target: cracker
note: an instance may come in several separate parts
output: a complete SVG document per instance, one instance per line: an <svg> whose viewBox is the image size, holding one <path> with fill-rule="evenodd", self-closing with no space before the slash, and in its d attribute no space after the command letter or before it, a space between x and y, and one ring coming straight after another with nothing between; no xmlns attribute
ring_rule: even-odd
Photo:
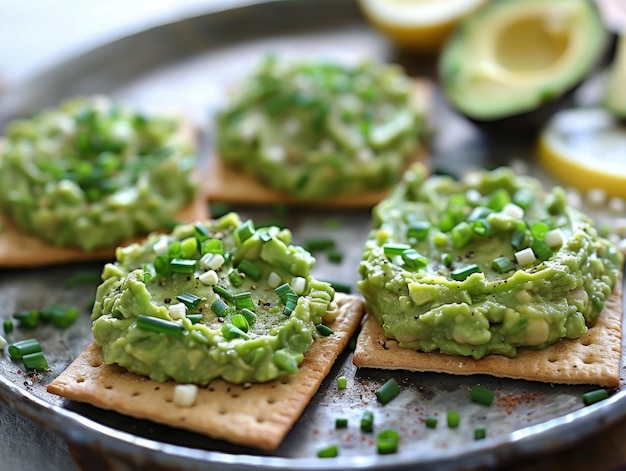
<svg viewBox="0 0 626 471"><path fill-rule="evenodd" d="M100 347L90 344L63 373L47 386L48 391L74 401L85 402L100 408L113 410L126 415L196 432L216 439L269 451L277 448L298 419L358 327L364 310L362 300L358 297L338 294L336 298L339 306L339 315L330 325L335 334L317 339L306 353L298 373L280 380L246 386L233 384L220 380L214 380L208 386L199 388L196 403L190 407L179 407L172 402L175 382L157 383L146 377L133 374L116 365L104 365Z"/></svg>
<svg viewBox="0 0 626 471"><path fill-rule="evenodd" d="M542 350L538 350L527 348L519 349L517 356L513 358L497 355L490 355L478 360L462 356L444 354L436 352L426 353L403 348L399 346L397 341L385 337L383 329L372 315L367 316L358 338L353 360L357 367L406 370L424 372L440 372L461 375L486 374L492 376L562 384L591 384L617 388L620 384L620 364L622 347L621 328L623 310L622 293L622 285L621 280L608 300L596 323L578 340L564 339Z"/></svg>
<svg viewBox="0 0 626 471"><path fill-rule="evenodd" d="M259 205L284 204L292 206L309 207L369 209L389 195L392 187L354 194L340 194L329 197L306 200L294 198L288 194L268 186L253 176L238 169L225 164L216 154L209 159L209 167L203 184L203 188L209 201L236 204ZM416 109L421 110L427 118L431 101L432 87L427 80L415 80L414 95L414 101ZM425 148L421 147L418 152L407 165L428 159Z"/></svg>

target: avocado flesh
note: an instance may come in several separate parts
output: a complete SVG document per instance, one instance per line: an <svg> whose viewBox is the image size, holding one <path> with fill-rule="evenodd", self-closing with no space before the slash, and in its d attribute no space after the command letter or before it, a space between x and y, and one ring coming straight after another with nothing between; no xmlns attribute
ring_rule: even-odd
<svg viewBox="0 0 626 471"><path fill-rule="evenodd" d="M619 118L626 119L626 32L619 37L617 44L616 53L608 71L608 75L607 86L605 96L605 104L609 111L610 111Z"/></svg>
<svg viewBox="0 0 626 471"><path fill-rule="evenodd" d="M501 120L533 111L550 102L554 102L581 83L592 71L603 54L607 44L608 37L595 4L589 0L497 0L469 17L457 28L444 47L440 63L440 75L443 91L453 107L471 119L485 122Z"/></svg>

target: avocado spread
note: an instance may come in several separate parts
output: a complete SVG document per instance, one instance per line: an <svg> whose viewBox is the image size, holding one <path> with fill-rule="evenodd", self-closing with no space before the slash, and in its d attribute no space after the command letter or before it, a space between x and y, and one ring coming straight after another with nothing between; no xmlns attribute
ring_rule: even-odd
<svg viewBox="0 0 626 471"><path fill-rule="evenodd" d="M386 336L396 339L402 347L428 352L433 351L481 358L489 354L516 355L518 347L543 348L564 338L577 339L593 325L621 274L623 257L613 244L599 236L591 219L566 204L565 192L559 186L546 193L539 182L531 177L516 176L509 167L471 172L460 181L448 176L428 176L424 166L416 165L407 171L402 182L388 199L382 201L373 211L373 226L365 247L359 271L362 278L357 285L365 300L367 311L381 324Z"/></svg>
<svg viewBox="0 0 626 471"><path fill-rule="evenodd" d="M179 133L180 123L174 118L147 115L102 96L71 98L55 108L46 109L30 119L16 120L8 125L0 154L0 208L23 232L37 236L54 245L79 247L87 251L110 246L138 235L142 235L170 224L177 212L192 200L196 192L196 186L189 177L195 162L192 144Z"/></svg>
<svg viewBox="0 0 626 471"><path fill-rule="evenodd" d="M307 62L281 63L269 55L238 90L227 107L217 115L218 147L221 159L230 166L243 169L272 187L299 199L311 199L345 193L355 193L386 187L398 181L409 160L417 154L422 128L422 118L416 109L411 80L399 66L364 62L354 65L346 65L329 62Z"/></svg>
<svg viewBox="0 0 626 471"><path fill-rule="evenodd" d="M273 226L256 229L250 219L243 224L236 213L229 213L220 219L177 226L170 235L151 234L144 243L116 249L116 262L107 264L102 273L103 283L98 287L92 315L94 341L101 346L106 364L116 363L131 371L160 382L172 379L177 382L204 385L219 377L232 383L263 382L296 372L303 356L318 334L317 330L323 321L331 321L338 312L331 284L314 279L309 272L316 260L301 247L291 245L291 231Z"/></svg>

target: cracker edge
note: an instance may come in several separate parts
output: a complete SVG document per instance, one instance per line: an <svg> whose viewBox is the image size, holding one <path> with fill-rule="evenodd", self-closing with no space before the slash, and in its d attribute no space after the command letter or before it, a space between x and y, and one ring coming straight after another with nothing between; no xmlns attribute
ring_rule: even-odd
<svg viewBox="0 0 626 471"><path fill-rule="evenodd" d="M283 380L279 380L247 386L231 384L221 380L215 380L206 387L199 388L196 405L188 408L178 407L171 402L175 382L159 383L131 373L116 365L104 365L100 348L91 344L56 378L47 387L48 392L73 400L138 418L202 434L214 439L269 451L276 449L296 422L359 326L364 310L362 298L338 293L336 297L340 310L338 317L329 326L335 330L333 335L318 338L306 353L298 373ZM226 409L220 409L224 402L233 405L234 413L227 413ZM247 409L261 415L266 420L259 422ZM154 401L146 400L149 393L160 400ZM117 389L122 389L124 396L120 398ZM271 404L266 401L271 397L275 401ZM140 390L145 391L138 395L132 394ZM268 409L263 411L264 403Z"/></svg>
<svg viewBox="0 0 626 471"><path fill-rule="evenodd" d="M616 285L595 325L588 330L579 340L564 339L542 350L521 349L516 357L510 358L499 355L491 355L479 360L457 355L448 355L436 352L425 353L400 347L397 341L386 337L382 328L372 315L366 315L362 329L357 339L357 345L353 358L354 365L360 368L375 368L412 371L417 372L432 372L462 375L484 374L497 377L563 384L591 384L610 387L619 387L621 382L622 324L623 310L622 279ZM592 359L601 360L590 363L586 362ZM587 350L593 348L592 353Z"/></svg>

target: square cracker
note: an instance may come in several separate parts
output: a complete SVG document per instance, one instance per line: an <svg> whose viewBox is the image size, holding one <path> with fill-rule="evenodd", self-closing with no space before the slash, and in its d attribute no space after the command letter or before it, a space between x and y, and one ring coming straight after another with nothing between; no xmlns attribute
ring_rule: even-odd
<svg viewBox="0 0 626 471"><path fill-rule="evenodd" d="M622 296L622 284L620 280L611 296L607 300L604 308L596 323L578 340L564 339L544 349L538 350L526 348L519 349L516 357L510 358L500 355L489 355L479 360L457 355L448 355L436 352L420 352L400 347L397 341L386 337L382 328L373 316L367 315L358 338L353 360L355 366L388 369L395 369L424 372L440 372L461 375L484 374L493 376L553 383L574 384L591 384L617 388L620 384L620 364L622 347L621 330L623 309Z"/></svg>
<svg viewBox="0 0 626 471"><path fill-rule="evenodd" d="M116 365L104 365L100 347L91 344L55 379L47 386L48 391L71 400L88 403L100 408L113 410L126 415L196 432L216 439L269 451L276 449L298 419L358 327L364 311L362 300L358 297L338 294L336 298L339 306L339 315L329 326L335 331L331 336L317 338L306 354L297 374L269 382L249 385L236 385L219 379L211 382L208 386L199 388L196 403L190 407L179 407L172 402L174 382L158 383L146 377L136 375Z"/></svg>
<svg viewBox="0 0 626 471"><path fill-rule="evenodd" d="M261 205L282 204L293 206L308 207L343 208L367 209L372 207L389 195L392 187L353 194L340 194L329 197L310 199L297 199L282 191L277 190L265 184L254 176L225 164L218 155L212 155L209 159L209 167L203 182L203 188L209 201L233 204ZM426 122L431 104L432 86L427 80L419 79L414 81L413 94L414 107L423 113ZM407 165L427 159L426 149L422 146Z"/></svg>

